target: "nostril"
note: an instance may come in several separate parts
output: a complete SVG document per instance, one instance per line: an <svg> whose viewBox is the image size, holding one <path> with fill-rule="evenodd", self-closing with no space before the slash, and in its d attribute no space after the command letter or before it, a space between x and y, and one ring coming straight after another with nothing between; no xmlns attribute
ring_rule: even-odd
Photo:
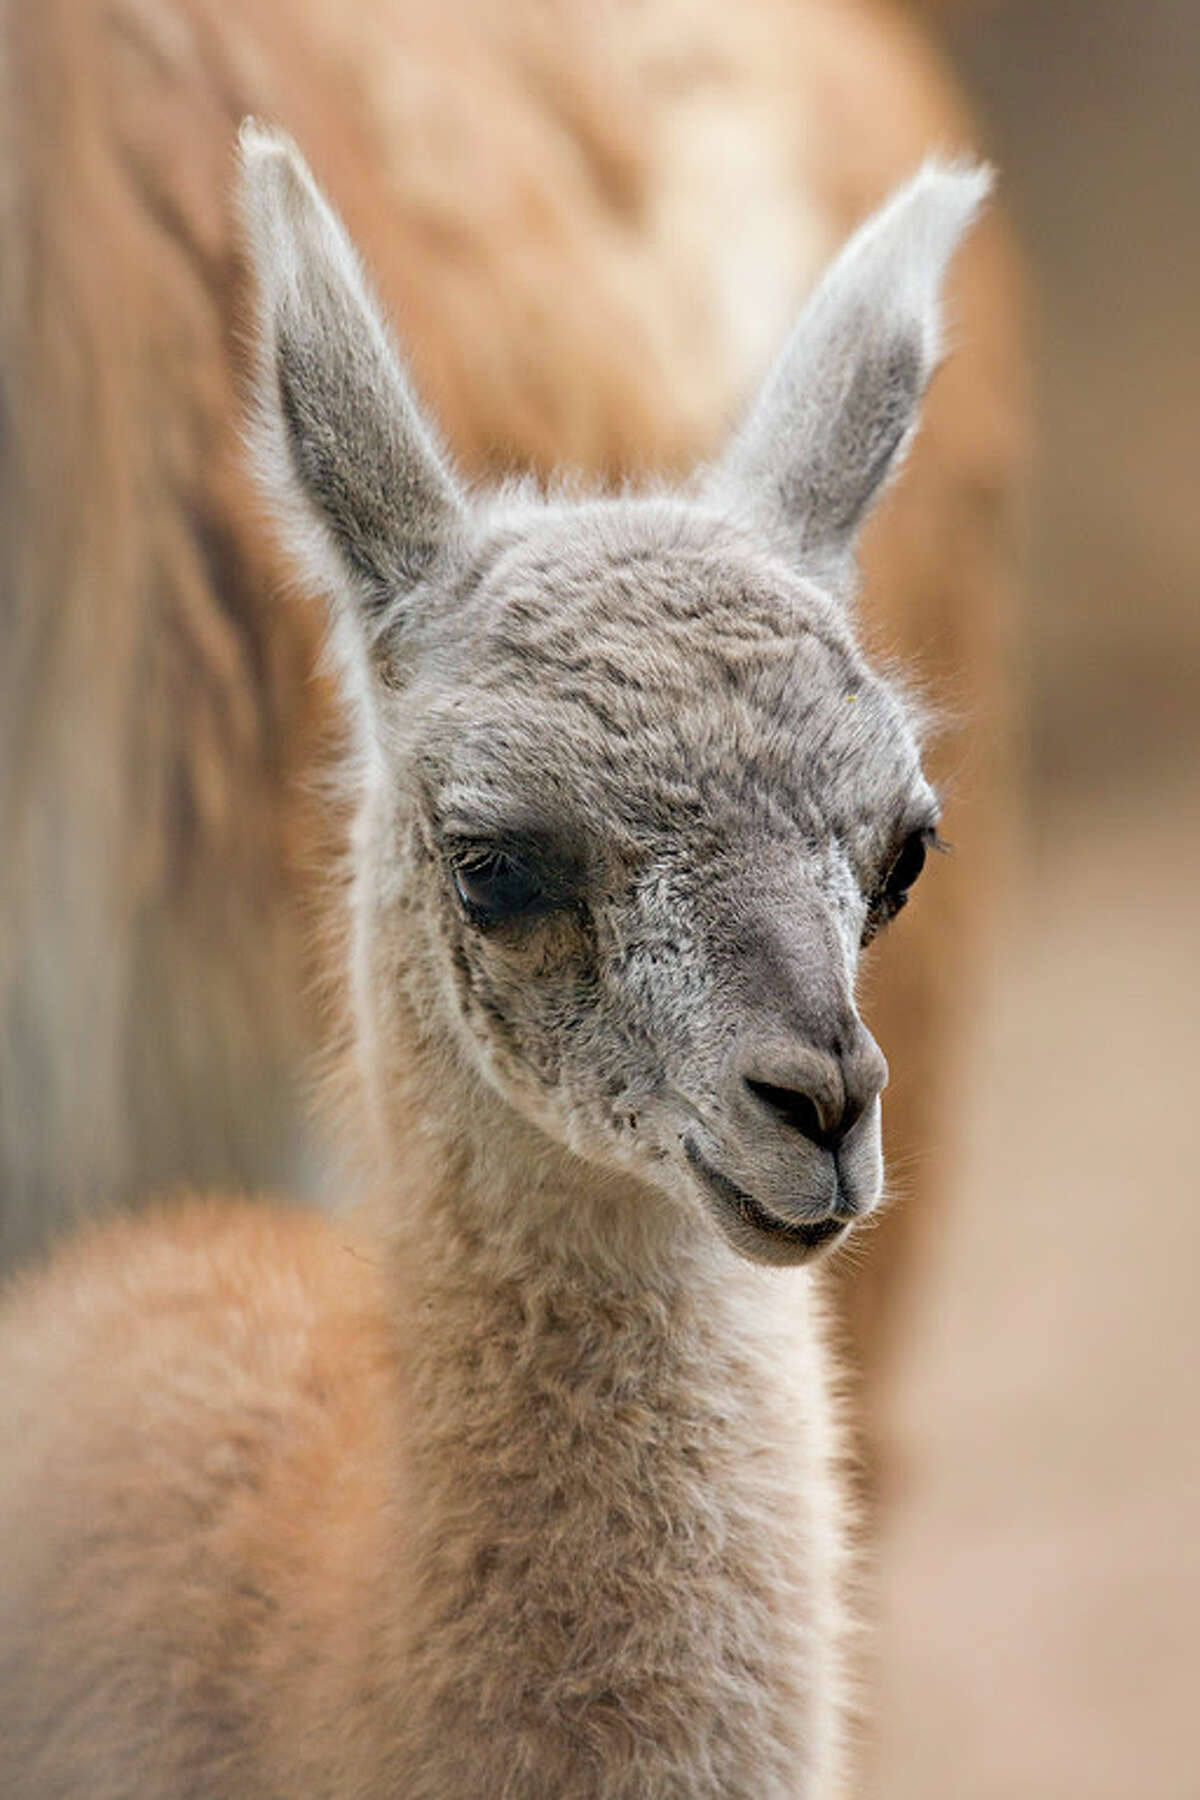
<svg viewBox="0 0 1200 1800"><path fill-rule="evenodd" d="M831 1150L836 1148L866 1111L866 1102L855 1096L846 1095L837 1114L823 1113L816 1100L805 1092L746 1077L746 1086L759 1102L766 1106L786 1125L820 1147Z"/></svg>
<svg viewBox="0 0 1200 1800"><path fill-rule="evenodd" d="M746 1086L755 1097L781 1118L783 1122L813 1142L823 1143L827 1136L817 1104L808 1094L747 1077Z"/></svg>

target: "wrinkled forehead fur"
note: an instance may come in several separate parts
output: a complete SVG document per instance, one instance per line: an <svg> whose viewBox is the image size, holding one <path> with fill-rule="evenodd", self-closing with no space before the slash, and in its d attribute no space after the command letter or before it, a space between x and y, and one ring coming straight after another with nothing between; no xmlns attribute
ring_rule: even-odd
<svg viewBox="0 0 1200 1800"><path fill-rule="evenodd" d="M767 848L838 845L850 867L863 874L936 809L919 770L910 713L895 690L872 674L854 643L845 608L712 508L667 496L562 503L515 495L494 500L478 521L475 552L465 550L452 601L435 604L423 625L411 622L399 655L419 672L395 703L394 743L424 756L428 802L444 837L565 837L609 855L693 863L708 873L758 854L758 877L765 878Z"/></svg>
<svg viewBox="0 0 1200 1800"><path fill-rule="evenodd" d="M879 1098L887 1067L853 1007L858 949L904 902L936 820L936 802L920 771L913 717L900 693L866 667L851 630L855 540L863 519L908 445L940 347L940 287L949 258L989 187L986 171L928 165L859 231L823 277L725 454L680 491L595 495L466 492L426 422L346 236L289 140L249 123L242 132L240 206L257 295L253 437L259 473L300 566L332 599L333 633L366 756L358 846L355 970L360 1029L377 1065L402 985L427 1044L436 1018L516 1111L576 1151L705 1202L738 1247L769 1260L801 1260L876 1203L880 1191Z"/></svg>

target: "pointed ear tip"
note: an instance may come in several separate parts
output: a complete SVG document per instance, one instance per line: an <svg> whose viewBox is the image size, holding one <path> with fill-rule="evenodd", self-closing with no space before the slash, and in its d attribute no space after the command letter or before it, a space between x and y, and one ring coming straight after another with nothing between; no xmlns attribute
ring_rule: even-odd
<svg viewBox="0 0 1200 1800"><path fill-rule="evenodd" d="M244 209L249 209L270 182L304 182L304 162L292 138L286 133L251 116L244 118L238 130L236 150L239 188Z"/></svg>
<svg viewBox="0 0 1200 1800"><path fill-rule="evenodd" d="M932 196L950 221L961 230L968 226L994 191L996 184L996 172L988 162L963 156L959 158L932 157L923 164L914 178L913 189L918 193Z"/></svg>
<svg viewBox="0 0 1200 1800"><path fill-rule="evenodd" d="M320 210L320 196L300 150L287 132L251 117L243 120L238 132L233 193L234 212L243 245L258 268L260 281L276 286L290 263L289 247L297 241L302 225Z"/></svg>
<svg viewBox="0 0 1200 1800"><path fill-rule="evenodd" d="M248 115L242 119L237 132L237 158L242 167L247 170L283 151L288 141L280 131L252 115Z"/></svg>

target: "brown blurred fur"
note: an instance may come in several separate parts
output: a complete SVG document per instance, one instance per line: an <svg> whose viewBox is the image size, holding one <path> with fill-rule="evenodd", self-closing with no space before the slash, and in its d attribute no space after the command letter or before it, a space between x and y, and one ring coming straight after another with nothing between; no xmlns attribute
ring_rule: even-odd
<svg viewBox="0 0 1200 1800"><path fill-rule="evenodd" d="M970 126L916 29L902 15L845 0L658 0L648 8L446 0L237 0L9 0L0 45L0 823L0 1223L10 1261L62 1223L64 1207L90 1210L187 1182L320 1189L324 1145L302 1126L306 1057L332 1026L293 996L319 973L312 905L338 847L329 804L315 792L334 713L315 666L321 609L285 581L241 466L234 388L239 281L226 211L232 132L247 111L278 120L295 134L365 252L424 392L468 470L571 464L605 475L685 466L708 452L776 346L802 292L845 231L931 148L966 144ZM950 296L955 354L935 385L909 468L870 534L865 605L872 645L902 655L969 730L948 737L942 762L952 781L945 833L958 847L880 955L870 1016L896 1074L885 1112L892 1156L919 1201L894 1209L852 1278L857 1333L878 1346L913 1233L930 1211L930 1160L948 1143L947 1087L980 939L1012 841L1011 647L1019 581L1025 407L1012 256L996 222L969 247Z"/></svg>

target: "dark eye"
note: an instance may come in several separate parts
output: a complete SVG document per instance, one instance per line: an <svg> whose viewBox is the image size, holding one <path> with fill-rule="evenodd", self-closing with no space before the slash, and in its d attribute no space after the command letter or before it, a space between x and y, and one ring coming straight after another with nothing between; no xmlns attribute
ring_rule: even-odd
<svg viewBox="0 0 1200 1800"><path fill-rule="evenodd" d="M453 879L458 896L465 910L474 923L485 927L525 914L546 909L550 900L537 873L510 853L497 849L478 848L466 851L453 863Z"/></svg>
<svg viewBox="0 0 1200 1800"><path fill-rule="evenodd" d="M936 833L932 827L925 827L908 835L901 845L879 887L871 897L862 938L863 945L868 944L907 903L909 892L924 868L929 847L937 842Z"/></svg>
<svg viewBox="0 0 1200 1800"><path fill-rule="evenodd" d="M923 870L927 856L928 836L924 830L912 834L906 839L888 873L884 886L885 893L902 901Z"/></svg>

